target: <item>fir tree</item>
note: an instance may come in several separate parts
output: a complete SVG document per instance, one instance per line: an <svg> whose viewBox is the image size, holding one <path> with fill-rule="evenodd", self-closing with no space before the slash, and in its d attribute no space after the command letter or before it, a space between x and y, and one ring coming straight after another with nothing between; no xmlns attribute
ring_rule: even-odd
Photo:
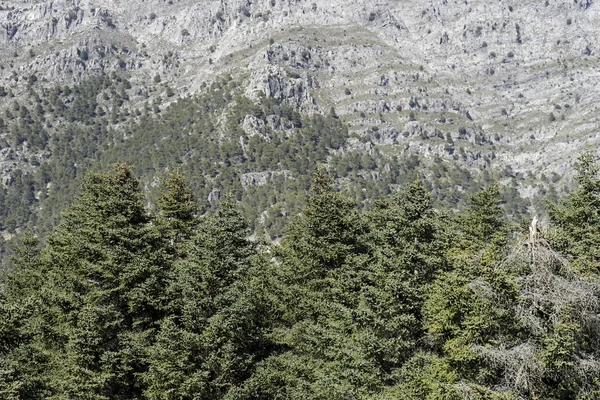
<svg viewBox="0 0 600 400"><path fill-rule="evenodd" d="M53 328L56 339L55 345L56 356L52 363L52 389L57 397L83 397L91 399L129 399L138 397L141 392L136 376L145 369L144 352L152 340L154 324L163 315L165 282L169 267L165 260L165 245L156 227L152 225L144 208L138 181L133 177L130 167L116 165L112 173L90 173L86 179L81 193L56 230L48 239L48 256L51 269L47 277L51 296L49 300L55 312L54 319L47 321Z"/></svg>
<svg viewBox="0 0 600 400"><path fill-rule="evenodd" d="M277 297L278 311L282 315L273 332L278 351L258 365L255 373L236 394L241 398L302 398L306 399L329 398L334 399L363 397L380 385L379 376L380 371L374 356L372 337L361 321L367 322L369 317L362 312L361 289L370 278L362 266L367 261L368 247L365 241L368 228L366 221L359 215L355 202L332 190L332 179L321 169L315 176L313 186L302 214L293 222L289 233L276 253L279 260Z"/></svg>
<svg viewBox="0 0 600 400"><path fill-rule="evenodd" d="M251 232L237 207L231 199L222 204L216 214L203 221L190 246L188 255L177 264L175 276L170 289L173 294L171 305L171 315L162 322L156 343L150 351L151 368L143 378L148 385L146 395L151 399L174 398L221 398L249 376L256 361L269 348L265 336L269 312L265 304L264 294L256 285L260 280L252 270L261 268L255 244L247 238Z"/></svg>
<svg viewBox="0 0 600 400"><path fill-rule="evenodd" d="M490 383L485 381L489 377L480 357L472 347L487 345L496 338L515 331L515 324L511 313L517 297L517 289L512 274L508 271L497 269L498 264L506 254L510 227L500 206L501 202L498 186L495 184L481 191L470 198L470 203L465 213L458 216L453 224L454 232L448 254L451 268L439 275L434 281L429 289L423 308L424 326L436 349L443 354L440 367L449 370L454 376L463 378L475 385Z"/></svg>
<svg viewBox="0 0 600 400"><path fill-rule="evenodd" d="M157 221L163 235L171 244L180 256L184 255L186 242L191 238L198 224L198 218L197 214L199 210L196 200L193 195L182 174L178 170L168 176L163 180L158 201L159 213Z"/></svg>
<svg viewBox="0 0 600 400"><path fill-rule="evenodd" d="M470 197L466 211L457 217L454 229L455 233L449 254L456 266L466 268L470 265L480 264L487 267L491 267L500 261L505 254L503 252L507 244L512 226L507 220L501 206L502 202L498 184L493 184Z"/></svg>
<svg viewBox="0 0 600 400"><path fill-rule="evenodd" d="M46 373L49 356L44 348L45 333L48 329L44 319L47 305L44 299L43 287L47 267L40 255L40 241L30 230L23 234L14 250L12 269L2 272L0 283L0 350L0 397L8 399L42 399L48 395Z"/></svg>
<svg viewBox="0 0 600 400"><path fill-rule="evenodd" d="M600 273L600 179L598 175L599 168L594 155L590 152L585 152L579 158L576 166L577 174L575 178L578 186L575 191L562 200L556 205L551 204L549 208L551 221L557 232L551 239L556 248L571 257L574 263L574 267L582 273Z"/></svg>
<svg viewBox="0 0 600 400"><path fill-rule="evenodd" d="M432 208L432 197L425 189L420 181L416 181L397 194L378 201L370 215L372 226L370 242L373 256L367 267L372 271L375 280L363 289L368 296L365 303L369 305L372 322L371 330L379 337L380 359L385 370L390 371L398 367L411 356L416 347L416 343L423 334L421 310L428 288L435 276L447 269L446 253L448 246L448 236L440 214Z"/></svg>

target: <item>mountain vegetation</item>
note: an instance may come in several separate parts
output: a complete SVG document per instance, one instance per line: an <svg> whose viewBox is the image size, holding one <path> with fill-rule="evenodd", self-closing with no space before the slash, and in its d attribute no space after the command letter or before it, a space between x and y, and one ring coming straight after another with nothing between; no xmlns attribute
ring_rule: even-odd
<svg viewBox="0 0 600 400"><path fill-rule="evenodd" d="M597 84L599 3L592 0L404 1L333 0L329 2L269 0L212 0L76 1L0 0L0 399L180 399L270 399L587 400L600 399L600 166L596 152L598 141Z"/></svg>
<svg viewBox="0 0 600 400"><path fill-rule="evenodd" d="M191 183L206 178L178 170L170 174L155 188L141 184L133 168L120 163L84 176L77 196L59 222L45 238L25 231L16 247L11 268L2 272L0 295L0 398L8 399L462 399L594 399L600 397L600 267L597 253L600 180L594 155L586 153L579 158L576 190L550 206L549 226L516 224L510 217L499 186L493 183L464 199L465 207L458 213L443 210L419 174L392 193L382 195L367 207L354 193L336 189L344 177L334 168L315 168L307 195L297 200L300 211L282 223L280 243L252 237L254 230L245 215L247 205L233 186L208 209L195 195ZM320 138L335 148L338 121L333 117L314 117L312 121L302 120L297 151L319 145L310 139L314 128L331 134ZM281 163L288 159L284 150L266 142L262 150L281 151ZM270 163L269 158L256 156L255 162ZM233 147L227 159L236 160Z"/></svg>
<svg viewBox="0 0 600 400"><path fill-rule="evenodd" d="M466 132L463 138L454 140L441 134L421 139L433 146L443 143L454 162L447 162L438 156L431 159L409 153L389 153L375 147L372 138L349 132L348 125L333 112L322 114L300 112L284 101L262 96L255 102L245 96L239 83L230 76L224 76L197 95L170 99L161 83L145 89L154 95L142 101L137 100L126 74L111 73L94 76L77 85L48 87L29 85L26 99L4 97L11 103L0 122L7 133L0 141L0 145L11 160L9 172L0 188L0 226L10 236L28 227L42 234L49 231L60 222L61 212L69 205L88 169L105 169L117 161L133 165L153 204L159 197L157 186L160 176L177 170L189 177L189 185L198 202L199 212L205 213L226 193L232 193L242 204L242 212L253 230L273 238L281 237L290 216L297 214L311 185L310 177L320 165L327 165L361 209L370 209L374 200L418 178L433 196L436 205L457 208L463 208L467 197L495 181L503 181L499 188L507 212L515 221L525 215L531 206L544 210L543 202L522 198L516 188L531 180L508 169L492 168L492 158L480 154L491 146L484 138L477 144L475 153L466 153L461 146L472 145ZM556 195L553 182L546 180L536 184L548 199ZM465 166L474 158L480 158L485 165L479 173Z"/></svg>

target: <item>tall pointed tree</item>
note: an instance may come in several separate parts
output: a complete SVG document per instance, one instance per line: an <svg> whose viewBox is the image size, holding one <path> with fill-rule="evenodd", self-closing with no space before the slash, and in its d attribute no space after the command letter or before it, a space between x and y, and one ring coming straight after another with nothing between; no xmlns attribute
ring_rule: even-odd
<svg viewBox="0 0 600 400"><path fill-rule="evenodd" d="M11 269L0 272L0 320L0 397L8 399L42 399L48 395L45 369L48 362L48 356L43 348L44 330L44 315L47 310L42 291L46 264L41 260L39 239L27 230L20 239L16 247Z"/></svg>
<svg viewBox="0 0 600 400"><path fill-rule="evenodd" d="M447 228L442 221L442 215L432 208L432 198L420 181L415 181L397 194L377 201L369 216L372 224L372 232L369 241L372 247L372 258L368 267L372 271L375 278L372 283L364 287L373 323L372 332L379 337L380 360L383 369L389 372L400 367L402 363L408 359L416 349L416 344L423 333L421 310L429 286L435 277L447 269L446 252L448 248L448 239Z"/></svg>
<svg viewBox="0 0 600 400"><path fill-rule="evenodd" d="M260 364L256 372L236 394L241 398L362 398L379 385L377 363L373 356L369 332L361 323L367 323L369 317L362 313L361 289L370 279L364 265L368 259L367 231L369 226L359 213L355 202L334 191L331 178L322 169L315 174L314 183L302 213L293 223L287 236L280 247L274 247L274 253L278 259L276 299L281 317L272 334L279 350Z"/></svg>
<svg viewBox="0 0 600 400"><path fill-rule="evenodd" d="M504 211L501 206L502 201L498 184L493 184L470 197L467 209L456 218L455 231L450 252L451 257L453 257L455 264L465 266L472 263L474 257L478 263L489 267L494 265L502 259L511 229L511 224L507 221Z"/></svg>
<svg viewBox="0 0 600 400"><path fill-rule="evenodd" d="M589 150L580 156L576 165L577 174L575 178L577 185L577 189L556 205L550 204L549 210L552 224L557 230L556 234L551 239L555 247L572 259L574 267L581 272L599 274L600 270L600 186L599 167L595 157Z"/></svg>
<svg viewBox="0 0 600 400"><path fill-rule="evenodd" d="M311 191L301 217L293 222L285 240L284 249L293 253L293 257L299 261L297 274L309 274L312 278L325 277L328 271L333 271L343 265L347 258L359 252L364 252L366 248L365 243L360 241L360 237L366 230L366 223L360 217L357 211L355 202L334 191L332 179L324 169L319 169L315 175Z"/></svg>
<svg viewBox="0 0 600 400"><path fill-rule="evenodd" d="M145 369L144 352L152 340L154 322L160 320L164 313L165 285L169 267L165 253L165 244L158 229L151 223L144 207L138 181L134 177L130 168L123 165L116 165L111 173L90 173L86 178L80 194L55 231L48 239L48 257L51 268L47 277L51 296L48 300L55 310L54 320L46 322L54 327L56 355L53 365L52 388L57 397L83 397L91 399L129 399L138 397L141 393L136 375Z"/></svg>
<svg viewBox="0 0 600 400"><path fill-rule="evenodd" d="M434 390L435 385L453 384L462 379L474 386L490 383L485 379L493 379L494 375L483 365L480 356L472 347L487 345L499 337L513 333L516 328L512 312L518 294L514 279L510 272L496 267L508 252L509 235L511 228L501 207L501 200L498 185L494 184L471 197L470 202L465 212L456 218L449 253L450 269L437 277L431 286L423 308L424 326L434 349L443 355L442 359L428 358L444 371L443 378L453 377L454 381L436 382L429 389Z"/></svg>
<svg viewBox="0 0 600 400"><path fill-rule="evenodd" d="M269 347L264 333L268 326L269 307L265 307L265 294L261 289L261 280L254 270L263 268L255 244L247 238L252 232L232 199L223 202L217 212L203 220L189 247L188 255L178 262L170 290L173 295L169 308L172 312L161 324L157 342L150 350L150 369L143 377L148 386L145 395L151 399L178 398L218 399L224 396L248 377L255 363Z"/></svg>
<svg viewBox="0 0 600 400"><path fill-rule="evenodd" d="M39 238L33 234L31 230L26 230L19 239L17 244L14 249L14 255L12 259L12 265L11 270L2 270L3 290L4 295L13 298L24 298L35 294L42 285L44 275L46 267L42 262L40 254L41 248Z"/></svg>
<svg viewBox="0 0 600 400"><path fill-rule="evenodd" d="M180 256L184 255L186 242L192 237L199 222L198 216L199 208L193 195L182 173L178 171L172 173L163 179L158 202L159 214L156 219L164 237L167 239L174 248L175 252Z"/></svg>

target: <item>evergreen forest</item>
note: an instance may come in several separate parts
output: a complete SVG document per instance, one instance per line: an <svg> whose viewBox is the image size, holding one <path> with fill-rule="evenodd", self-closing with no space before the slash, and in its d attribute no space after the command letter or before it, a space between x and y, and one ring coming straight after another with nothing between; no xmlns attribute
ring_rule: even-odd
<svg viewBox="0 0 600 400"><path fill-rule="evenodd" d="M77 196L48 235L22 234L14 248L11 267L2 272L0 292L0 399L374 399L600 399L600 177L595 155L587 151L578 158L575 189L547 205L549 220L516 223L511 205L504 199L501 186L490 182L480 191L462 191L463 208L446 211L431 185L415 173L368 203L342 184L351 168L316 168L319 161L284 152L286 140L302 141L291 148L317 154L322 139L324 148L336 148L340 122L333 116L303 120L291 112L288 119L301 133L293 139L271 140L254 159L255 164L290 160L289 170L305 168L290 161L310 162L310 190L293 190L298 211L278 221L278 240L255 229L242 192L231 186L209 207L194 193L205 177L175 170L154 186L140 183L146 160L135 168L122 164L105 165L83 176ZM206 151L230 151L225 159L248 158L225 140ZM212 162L206 157L193 164L210 174ZM118 160L125 145L116 144L109 153ZM131 144L156 139L148 125L147 134ZM256 113L262 119L265 108L256 107ZM170 155L177 158L180 147L174 147ZM238 162L237 169L254 164ZM265 205L269 206L269 192L265 192ZM79 148L64 146L65 153Z"/></svg>

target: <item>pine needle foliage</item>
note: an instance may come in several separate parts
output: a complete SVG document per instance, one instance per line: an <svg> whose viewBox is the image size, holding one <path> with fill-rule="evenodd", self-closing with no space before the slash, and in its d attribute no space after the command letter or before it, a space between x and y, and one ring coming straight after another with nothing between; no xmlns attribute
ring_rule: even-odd
<svg viewBox="0 0 600 400"><path fill-rule="evenodd" d="M587 152L579 160L576 190L551 208L550 227L533 221L527 236L509 222L499 186L493 184L471 197L465 211L454 217L434 208L427 181L415 180L395 193L373 202L367 212L356 201L338 190L338 182L322 168L317 171L301 212L293 218L280 242L259 241L234 196L213 201L213 210L203 213L184 176L177 171L163 180L156 206L147 208L148 199L131 167L118 163L105 172L90 172L83 181L81 191L56 228L46 238L23 232L10 267L0 277L0 399L220 399L235 400L266 399L494 399L597 399L600 395L600 282L597 253L600 186L594 157Z"/></svg>

